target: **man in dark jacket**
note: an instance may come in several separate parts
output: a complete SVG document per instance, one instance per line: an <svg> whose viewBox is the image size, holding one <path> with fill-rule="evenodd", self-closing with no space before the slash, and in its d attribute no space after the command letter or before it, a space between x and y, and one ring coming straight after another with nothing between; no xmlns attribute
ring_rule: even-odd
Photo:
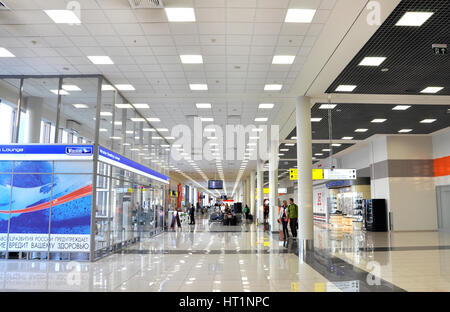
<svg viewBox="0 0 450 312"><path fill-rule="evenodd" d="M190 216L190 223L188 224L195 224L195 209L193 204L192 204L189 212Z"/></svg>

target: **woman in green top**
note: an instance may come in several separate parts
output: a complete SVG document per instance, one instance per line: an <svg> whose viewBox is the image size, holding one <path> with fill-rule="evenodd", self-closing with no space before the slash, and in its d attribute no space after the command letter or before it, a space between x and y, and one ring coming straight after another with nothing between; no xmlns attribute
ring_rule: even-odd
<svg viewBox="0 0 450 312"><path fill-rule="evenodd" d="M243 211L246 217L246 219L248 219L249 211L248 205L245 206Z"/></svg>

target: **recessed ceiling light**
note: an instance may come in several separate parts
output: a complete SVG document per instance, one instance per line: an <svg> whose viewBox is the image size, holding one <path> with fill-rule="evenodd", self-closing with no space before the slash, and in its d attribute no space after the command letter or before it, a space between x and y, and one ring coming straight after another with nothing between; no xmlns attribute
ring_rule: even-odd
<svg viewBox="0 0 450 312"><path fill-rule="evenodd" d="M144 122L145 120L145 118L131 118L130 117L131 121L136 122Z"/></svg>
<svg viewBox="0 0 450 312"><path fill-rule="evenodd" d="M123 91L133 91L136 89L130 84L116 84L115 86L118 90Z"/></svg>
<svg viewBox="0 0 450 312"><path fill-rule="evenodd" d="M109 56L88 56L89 59L93 64L100 65L114 64L114 63Z"/></svg>
<svg viewBox="0 0 450 312"><path fill-rule="evenodd" d="M323 153L315 153L315 156L323 156Z"/></svg>
<svg viewBox="0 0 450 312"><path fill-rule="evenodd" d="M335 147L339 147L343 144L336 143L333 143L332 146Z"/></svg>
<svg viewBox="0 0 450 312"><path fill-rule="evenodd" d="M426 88L420 92L423 93L428 93L433 94L438 92L442 90L443 89L445 88L443 87L428 87Z"/></svg>
<svg viewBox="0 0 450 312"><path fill-rule="evenodd" d="M143 131L146 132L155 132L156 130L152 128L143 128Z"/></svg>
<svg viewBox="0 0 450 312"><path fill-rule="evenodd" d="M214 120L214 118L208 117L202 117L200 118L202 122L213 122Z"/></svg>
<svg viewBox="0 0 450 312"><path fill-rule="evenodd" d="M10 51L5 48L1 47L0 50L0 57L8 58L15 57L15 55L10 52Z"/></svg>
<svg viewBox="0 0 450 312"><path fill-rule="evenodd" d="M311 118L311 122L320 122L322 119L323 118Z"/></svg>
<svg viewBox="0 0 450 312"><path fill-rule="evenodd" d="M67 91L63 90L59 90L59 94L62 95L69 95L69 93ZM58 95L58 90L49 90L56 95Z"/></svg>
<svg viewBox="0 0 450 312"><path fill-rule="evenodd" d="M110 137L110 139L115 140L121 140L121 137L119 137L113 136L115 137Z"/></svg>
<svg viewBox="0 0 450 312"><path fill-rule="evenodd" d="M288 149L280 149L280 152L287 152L290 150Z"/></svg>
<svg viewBox="0 0 450 312"><path fill-rule="evenodd" d="M413 129L402 129L397 132L401 133L408 133L413 131Z"/></svg>
<svg viewBox="0 0 450 312"><path fill-rule="evenodd" d="M44 11L55 23L60 24L81 24L81 22L79 18L75 13L74 11L70 10L44 10Z"/></svg>
<svg viewBox="0 0 450 312"><path fill-rule="evenodd" d="M275 55L273 58L272 64L279 64L283 65L288 64L293 64L294 60L295 60L295 56L285 55Z"/></svg>
<svg viewBox="0 0 450 312"><path fill-rule="evenodd" d="M207 91L208 89L208 85L206 84L189 84L190 89L193 91Z"/></svg>
<svg viewBox="0 0 450 312"><path fill-rule="evenodd" d="M202 55L180 55L181 62L184 64L202 64L203 62L203 60Z"/></svg>
<svg viewBox="0 0 450 312"><path fill-rule="evenodd" d="M78 86L74 85L62 85L62 88L67 91L81 91L81 90Z"/></svg>
<svg viewBox="0 0 450 312"><path fill-rule="evenodd" d="M150 122L160 122L160 119L155 117L148 117L150 118L145 118Z"/></svg>
<svg viewBox="0 0 450 312"><path fill-rule="evenodd" d="M122 109L127 109L132 108L132 105L130 104L115 104L116 107Z"/></svg>
<svg viewBox="0 0 450 312"><path fill-rule="evenodd" d="M291 143L286 143L285 146L295 146L295 144Z"/></svg>
<svg viewBox="0 0 450 312"><path fill-rule="evenodd" d="M132 134L135 132L131 130L127 130L126 133L127 134Z"/></svg>
<svg viewBox="0 0 450 312"><path fill-rule="evenodd" d="M192 8L165 8L165 11L169 22L194 22L196 21L194 9Z"/></svg>
<svg viewBox="0 0 450 312"><path fill-rule="evenodd" d="M358 64L361 66L378 66L382 64L386 59L386 57L366 57Z"/></svg>
<svg viewBox="0 0 450 312"><path fill-rule="evenodd" d="M338 92L351 92L358 86L354 85L339 85L336 89L335 91Z"/></svg>
<svg viewBox="0 0 450 312"><path fill-rule="evenodd" d="M156 130L160 132L167 132L170 131L166 128L157 128Z"/></svg>
<svg viewBox="0 0 450 312"><path fill-rule="evenodd" d="M360 132L361 133L369 131L367 130L369 129L359 128L361 129L356 129L355 132Z"/></svg>
<svg viewBox="0 0 450 312"><path fill-rule="evenodd" d="M282 85L280 84L266 84L264 88L265 91L280 91L282 89Z"/></svg>
<svg viewBox="0 0 450 312"><path fill-rule="evenodd" d="M425 119L420 122L421 123L433 123L437 120L435 119Z"/></svg>
<svg viewBox="0 0 450 312"><path fill-rule="evenodd" d="M323 152L329 152L332 150L330 149L322 149Z"/></svg>
<svg viewBox="0 0 450 312"><path fill-rule="evenodd" d="M311 23L313 19L316 12L316 10L312 9L288 9L285 19L286 24L287 23Z"/></svg>
<svg viewBox="0 0 450 312"><path fill-rule="evenodd" d="M351 140L354 138L352 137L342 137L342 140Z"/></svg>
<svg viewBox="0 0 450 312"><path fill-rule="evenodd" d="M319 106L319 109L333 109L338 105L336 104L323 104Z"/></svg>
<svg viewBox="0 0 450 312"><path fill-rule="evenodd" d="M102 132L107 132L108 130L104 128L100 128L99 131Z"/></svg>
<svg viewBox="0 0 450 312"><path fill-rule="evenodd" d="M258 110L259 109L272 109L274 106L274 104L270 103L263 103L259 104Z"/></svg>
<svg viewBox="0 0 450 312"><path fill-rule="evenodd" d="M396 26L414 26L416 27L421 26L435 13L431 12L406 12L400 19L396 24Z"/></svg>
<svg viewBox="0 0 450 312"><path fill-rule="evenodd" d="M255 118L255 122L264 122L268 121L268 118L264 118L266 117L262 118Z"/></svg>
<svg viewBox="0 0 450 312"><path fill-rule="evenodd" d="M196 107L199 109L209 109L213 106L209 103L196 103Z"/></svg>
<svg viewBox="0 0 450 312"><path fill-rule="evenodd" d="M118 125L116 126L122 125L122 122L120 121L114 121L114 125Z"/></svg>
<svg viewBox="0 0 450 312"><path fill-rule="evenodd" d="M148 109L149 107L149 105L144 103L140 103L136 104L133 104L134 107L140 109Z"/></svg>
<svg viewBox="0 0 450 312"><path fill-rule="evenodd" d="M261 132L265 130L261 128L260 128L255 128L251 130L254 132Z"/></svg>
<svg viewBox="0 0 450 312"><path fill-rule="evenodd" d="M88 108L88 105L84 104L72 104L75 108L79 109L83 109Z"/></svg>
<svg viewBox="0 0 450 312"><path fill-rule="evenodd" d="M412 106L408 105L398 105L393 108L391 109L394 110L398 110L403 111L408 109Z"/></svg>
<svg viewBox="0 0 450 312"><path fill-rule="evenodd" d="M388 119L374 119L370 122L373 123L383 123Z"/></svg>
<svg viewBox="0 0 450 312"><path fill-rule="evenodd" d="M109 85L102 85L102 91L114 91L115 89L113 86Z"/></svg>

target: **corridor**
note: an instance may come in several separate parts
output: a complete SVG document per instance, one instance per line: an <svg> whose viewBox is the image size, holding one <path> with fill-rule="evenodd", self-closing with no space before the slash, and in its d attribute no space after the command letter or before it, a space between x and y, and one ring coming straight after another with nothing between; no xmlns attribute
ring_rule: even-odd
<svg viewBox="0 0 450 312"><path fill-rule="evenodd" d="M280 241L278 234L265 232L263 226L245 224L238 226L225 226L209 223L207 219L197 218L196 225L184 225L181 230L163 233L153 238L148 238L126 249L93 263L83 262L34 261L14 260L0 262L0 291L79 291L102 292L108 291L171 292L301 292L432 291L450 291L450 233L428 232L380 233L358 232L348 233L341 230L332 230L315 225L315 250L299 256L297 243L291 240L287 242Z"/></svg>

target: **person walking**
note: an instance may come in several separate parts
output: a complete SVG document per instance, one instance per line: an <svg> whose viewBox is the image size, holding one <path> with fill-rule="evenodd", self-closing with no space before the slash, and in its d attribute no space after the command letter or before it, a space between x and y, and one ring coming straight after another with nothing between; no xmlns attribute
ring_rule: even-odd
<svg viewBox="0 0 450 312"><path fill-rule="evenodd" d="M290 226L291 232L294 240L296 240L297 236L298 218L298 206L294 203L294 199L290 197L289 202L288 211L288 215Z"/></svg>
<svg viewBox="0 0 450 312"><path fill-rule="evenodd" d="M193 225L195 224L195 209L193 204L192 204L189 212L190 216L190 223L188 224Z"/></svg>
<svg viewBox="0 0 450 312"><path fill-rule="evenodd" d="M280 223L281 221L283 233L283 240L285 241L289 238L288 225L288 207L287 202L288 201L284 200L282 205L280 209L279 220Z"/></svg>
<svg viewBox="0 0 450 312"><path fill-rule="evenodd" d="M249 217L249 209L248 205L245 205L243 212L244 212L246 219L247 221Z"/></svg>

